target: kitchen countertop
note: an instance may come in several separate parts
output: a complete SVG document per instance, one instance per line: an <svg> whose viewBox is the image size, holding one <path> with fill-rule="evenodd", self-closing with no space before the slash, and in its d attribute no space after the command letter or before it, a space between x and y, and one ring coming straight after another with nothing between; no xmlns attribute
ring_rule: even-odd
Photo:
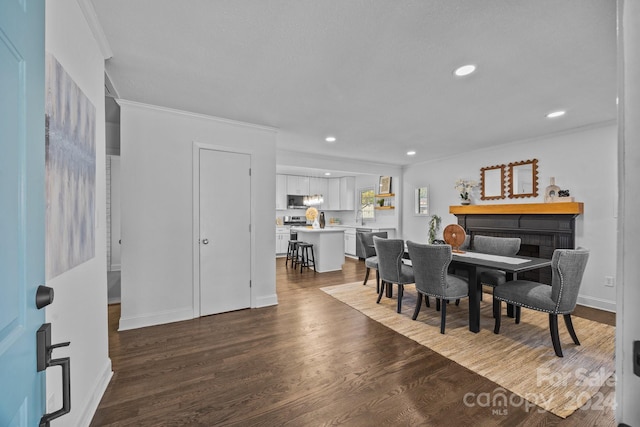
<svg viewBox="0 0 640 427"><path fill-rule="evenodd" d="M351 229L370 229L374 231L395 230L397 227L389 226L378 226L367 224L363 225L343 224L327 224L325 229L340 229L344 230ZM276 225L276 230L280 230L282 231L291 229L296 228L300 228L309 230L311 226L289 225Z"/></svg>
<svg viewBox="0 0 640 427"><path fill-rule="evenodd" d="M378 226L370 224L359 225L345 224L337 224L335 225L327 225L326 227L346 228L361 229L383 230L395 230L395 227L389 226Z"/></svg>
<svg viewBox="0 0 640 427"><path fill-rule="evenodd" d="M291 230L300 232L319 233L328 233L345 232L344 228L334 227L326 227L323 229L319 228L317 229L311 228L304 226L292 226Z"/></svg>

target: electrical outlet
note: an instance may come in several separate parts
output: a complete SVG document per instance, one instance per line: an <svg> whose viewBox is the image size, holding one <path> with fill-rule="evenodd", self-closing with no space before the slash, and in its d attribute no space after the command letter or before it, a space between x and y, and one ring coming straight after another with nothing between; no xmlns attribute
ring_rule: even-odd
<svg viewBox="0 0 640 427"><path fill-rule="evenodd" d="M614 287L615 283L615 281L613 277L611 276L605 276L605 281L604 286L609 287Z"/></svg>

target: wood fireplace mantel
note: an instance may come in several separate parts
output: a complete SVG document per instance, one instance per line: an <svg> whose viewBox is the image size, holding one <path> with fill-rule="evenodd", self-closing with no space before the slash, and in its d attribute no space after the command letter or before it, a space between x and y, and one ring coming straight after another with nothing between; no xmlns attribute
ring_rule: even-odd
<svg viewBox="0 0 640 427"><path fill-rule="evenodd" d="M449 211L457 217L458 223L473 240L475 235L483 235L499 237L517 237L521 239L520 255L551 259L555 249L568 248L575 248L575 222L577 217L584 212L583 202L560 202L556 203L493 204L458 206L451 206ZM550 267L525 273L522 278L544 283L551 284L552 276Z"/></svg>
<svg viewBox="0 0 640 427"><path fill-rule="evenodd" d="M584 207L582 202L561 202L559 203L537 203L515 204L499 204L450 206L449 213L456 215L483 215L487 214L491 215L500 214L522 214L526 215L545 214L567 214L578 215L584 213Z"/></svg>

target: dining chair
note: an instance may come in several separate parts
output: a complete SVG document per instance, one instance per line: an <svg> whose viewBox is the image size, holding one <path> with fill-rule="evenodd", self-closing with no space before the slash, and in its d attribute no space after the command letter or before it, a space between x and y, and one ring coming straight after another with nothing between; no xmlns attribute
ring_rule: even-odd
<svg viewBox="0 0 640 427"><path fill-rule="evenodd" d="M363 285L366 285L371 269L376 270L376 292L379 292L380 284L380 280L378 268L378 260L372 237L377 236L383 238L387 238L388 236L387 232L358 232L357 234L358 244L360 245L361 253L364 254L366 271Z"/></svg>
<svg viewBox="0 0 640 427"><path fill-rule="evenodd" d="M391 288L393 283L398 284L398 293L397 312L400 313L404 291L404 285L414 283L414 275L412 266L406 265L402 262L405 249L403 239L385 239L374 235L373 240L378 259L378 268L380 279L380 288L378 294L377 303L379 303L384 293L386 285Z"/></svg>
<svg viewBox="0 0 640 427"><path fill-rule="evenodd" d="M441 334L445 334L446 314L447 301L458 300L469 295L469 284L467 279L447 273L452 257L452 247L448 245L426 245L407 241L407 247L413 268L416 288L418 297L412 319L416 320L421 308L423 295L427 296L427 302L429 296L435 297L437 301L441 301Z"/></svg>
<svg viewBox="0 0 640 427"><path fill-rule="evenodd" d="M519 252L521 244L521 238L511 238L476 235L473 239L473 245L474 251L493 255L506 256L514 256ZM504 271L486 268L478 268L477 274L482 285L486 285L494 288L505 283L506 283L506 274Z"/></svg>
<svg viewBox="0 0 640 427"><path fill-rule="evenodd" d="M566 326L571 337L576 345L580 345L571 320L571 314L575 308L582 279L589 255L589 249L579 248L577 249L556 249L553 254L551 266L552 272L552 282L551 286L533 281L521 280L510 281L508 286L499 286L494 289L493 296L493 311L495 320L494 333L498 335L501 324L501 302L504 301L516 307L515 323L519 323L521 307L549 313L549 327L555 354L559 357L563 357L558 331L558 314L563 315Z"/></svg>

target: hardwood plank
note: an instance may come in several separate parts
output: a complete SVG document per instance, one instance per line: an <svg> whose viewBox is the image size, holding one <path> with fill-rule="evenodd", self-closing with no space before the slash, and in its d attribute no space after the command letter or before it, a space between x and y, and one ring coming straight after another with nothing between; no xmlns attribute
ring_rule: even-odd
<svg viewBox="0 0 640 427"><path fill-rule="evenodd" d="M92 421L91 426L284 425L441 425L615 425L613 410L593 399L584 406L598 408L578 411L565 420L537 408L514 405L504 408L483 406L467 396L496 396L497 385L378 323L320 291L319 287L362 280L365 270L363 262L348 259L342 271L320 274L287 270L282 258L275 261L279 306L232 312L171 324L118 332L119 305L109 305L109 349L115 374ZM600 321L615 322L613 314L585 308L578 315ZM614 391L613 385L601 388L603 396Z"/></svg>

